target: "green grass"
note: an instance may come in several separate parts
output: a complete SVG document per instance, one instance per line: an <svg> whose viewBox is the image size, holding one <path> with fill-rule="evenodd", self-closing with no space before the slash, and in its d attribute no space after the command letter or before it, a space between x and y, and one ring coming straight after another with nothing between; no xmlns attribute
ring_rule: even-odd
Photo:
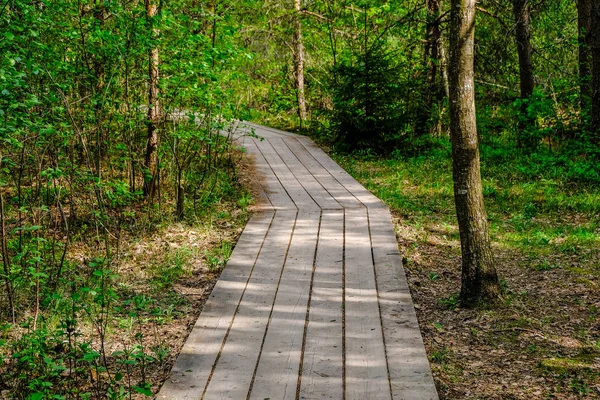
<svg viewBox="0 0 600 400"><path fill-rule="evenodd" d="M493 146L483 144L481 153L483 188L492 239L497 246L518 250L532 259L532 268L545 270L557 267L571 268L580 273L600 275L600 267L590 262L590 251L600 246L600 169L584 158L575 155L570 157L543 149L531 154L523 154L517 148L505 147L497 143ZM418 228L425 225L443 231L448 239L458 239L454 203L450 144L440 140L427 155L403 157L401 150L396 151L395 157L377 160L374 156L364 157L335 155L336 160L350 173L386 203L404 219L403 223ZM570 255L573 262L569 265L558 265L551 259L544 261L545 257L553 257L558 254Z"/></svg>

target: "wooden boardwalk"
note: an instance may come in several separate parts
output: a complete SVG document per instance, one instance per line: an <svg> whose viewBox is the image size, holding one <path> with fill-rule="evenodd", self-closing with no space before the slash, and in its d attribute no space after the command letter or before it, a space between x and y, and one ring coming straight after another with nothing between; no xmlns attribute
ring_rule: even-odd
<svg viewBox="0 0 600 400"><path fill-rule="evenodd" d="M245 129L252 128L263 140L245 136L238 140L255 158L258 171L265 177L265 208L250 220L178 358L169 378L158 395L157 399L272 399L345 399L349 400L386 399L426 400L438 398L431 374L409 290L401 262L390 214L386 206L351 177L309 139L289 133L247 123Z"/></svg>

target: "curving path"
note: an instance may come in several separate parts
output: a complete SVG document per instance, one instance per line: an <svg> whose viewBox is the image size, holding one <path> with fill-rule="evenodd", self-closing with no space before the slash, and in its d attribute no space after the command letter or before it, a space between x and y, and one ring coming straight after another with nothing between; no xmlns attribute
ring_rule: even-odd
<svg viewBox="0 0 600 400"><path fill-rule="evenodd" d="M238 140L254 157L258 170L265 178L264 209L250 220L178 358L169 378L158 395L157 399L272 399L334 399L339 400L392 399L425 400L438 398L431 374L409 290L401 262L390 214L386 206L351 177L308 138L252 124L244 123L242 130L253 130L262 140L243 135Z"/></svg>

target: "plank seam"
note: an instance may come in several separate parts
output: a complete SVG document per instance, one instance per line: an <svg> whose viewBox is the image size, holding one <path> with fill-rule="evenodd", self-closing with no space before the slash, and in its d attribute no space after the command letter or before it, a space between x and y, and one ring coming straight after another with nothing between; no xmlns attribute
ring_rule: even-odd
<svg viewBox="0 0 600 400"><path fill-rule="evenodd" d="M314 179L329 196L339 205L340 209L346 208L341 204L340 204L336 197L331 194L327 188L325 188L321 182L309 169L306 164L303 163L289 146L286 140L282 138L282 142L284 145L298 162L299 164L303 166L306 170ZM293 140L297 140L296 138L292 138Z"/></svg>
<svg viewBox="0 0 600 400"><path fill-rule="evenodd" d="M364 203L351 191L335 176L330 172L329 168L325 167L317 158L308 148L302 141L297 138L293 138L296 140L302 145L307 152L331 177L333 179L341 185L351 196L355 198L357 202L361 204L363 207L368 208L368 206Z"/></svg>
<svg viewBox="0 0 600 400"><path fill-rule="evenodd" d="M280 134L288 137L292 137L296 135L295 134L288 132L269 127L258 125L248 121L243 121L242 123L246 124L248 127L252 127L265 130L274 133Z"/></svg>
<svg viewBox="0 0 600 400"><path fill-rule="evenodd" d="M369 212L369 208L367 206L367 218L369 234L370 246L375 285L376 290L377 302L379 314L379 320L381 328L385 358L389 389L390 389L390 395L392 400L394 399L389 363L383 318L382 314L380 298L378 278L376 268L374 252L373 239L371 227L371 216Z"/></svg>
<svg viewBox="0 0 600 400"><path fill-rule="evenodd" d="M270 140L267 139L265 140L271 148L275 154L282 162L294 178L298 183L319 209L322 209L314 198L301 181L292 170L289 166L287 162L285 162L283 158L280 154L275 148L270 141ZM297 205L295 207L299 208Z"/></svg>
<svg viewBox="0 0 600 400"><path fill-rule="evenodd" d="M255 142L253 137L249 136L244 136L241 144L244 146L246 137L250 139L249 140L256 149L259 154L252 154L254 163L258 165L256 158L261 157L265 162L267 168L270 169L274 176L277 177L269 164L260 150L259 146ZM271 199L268 192L267 193L267 188L261 185L260 192L263 196L269 202L270 206L265 207L265 209L270 210L275 210L276 208ZM278 181L283 190L285 189L279 180ZM286 193L290 199L289 193Z"/></svg>
<svg viewBox="0 0 600 400"><path fill-rule="evenodd" d="M271 170L273 174L283 189L286 193L296 209L297 210L299 209L298 205L297 205L285 186L281 181L279 177L274 170L271 164L266 157L260 147L255 143L256 146L259 152L265 161L267 165ZM268 142L267 138L264 140ZM255 139L252 140L255 141Z"/></svg>
<svg viewBox="0 0 600 400"><path fill-rule="evenodd" d="M296 228L298 220L299 211L297 210L294 222L288 243L281 270L275 293L273 297L273 301L263 336L258 356L250 383L246 399L250 400L250 398L259 364L261 359L262 354L269 327L271 323L274 308L277 298L282 277L286 266L289 253L292 241Z"/></svg>
<svg viewBox="0 0 600 400"><path fill-rule="evenodd" d="M223 338L219 352L211 368L211 371L209 375L201 396L201 400L203 400L207 391L212 378L221 355L230 333L232 327L239 310L240 305L243 299L255 267L262 252L264 244L273 224L276 215L276 211L274 211L269 226L265 234L261 243L259 251L258 251L251 270L249 274L245 284L244 289L234 312L233 317L228 326L227 331Z"/></svg>
<svg viewBox="0 0 600 400"><path fill-rule="evenodd" d="M306 341L310 314L310 308L311 304L314 280L315 273L316 269L316 262L319 244L320 240L322 220L323 214L323 210L321 210L319 218L319 225L317 233L317 239L314 252L312 270L310 287L309 288L309 294L307 304L307 309L304 328L300 359L296 393L296 400L299 400L301 388L302 375L304 363L304 357L306 345Z"/></svg>

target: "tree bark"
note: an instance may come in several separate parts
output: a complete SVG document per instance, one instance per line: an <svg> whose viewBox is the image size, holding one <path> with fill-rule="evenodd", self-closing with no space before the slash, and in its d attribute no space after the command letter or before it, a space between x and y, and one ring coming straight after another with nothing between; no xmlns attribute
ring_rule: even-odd
<svg viewBox="0 0 600 400"><path fill-rule="evenodd" d="M591 24L592 22L591 32L592 74L592 116L591 120L592 124L592 138L594 142L599 143L600 141L600 5L596 0L591 10Z"/></svg>
<svg viewBox="0 0 600 400"><path fill-rule="evenodd" d="M159 121L158 87L159 75L159 55L157 46L153 46L149 51L148 91L147 136L147 142L145 162L146 173L149 175L144 178L144 194L146 198L153 198L156 188L158 169L158 155L157 151L159 143L159 133L157 128ZM154 24L153 19L157 13L157 7L152 0L145 0L147 14L151 27ZM155 36L159 32L152 27L152 35Z"/></svg>
<svg viewBox="0 0 600 400"><path fill-rule="evenodd" d="M521 99L529 98L533 93L535 87L535 83L533 69L532 54L533 50L531 44L530 23L529 0L513 0L513 11L516 25L515 32L518 53L520 74L520 87Z"/></svg>
<svg viewBox="0 0 600 400"><path fill-rule="evenodd" d="M443 70L444 66L443 59L444 54L443 50L442 35L440 27L440 20L442 0L427 0L426 3L428 16L427 19L427 35L425 45L425 63L427 74L424 106L421 110L421 115L417 129L418 134L425 134L428 130L428 125L430 133L435 133L439 126L439 115L437 116L438 121L431 121L434 104L440 101L443 96L443 85L442 78L444 74Z"/></svg>
<svg viewBox="0 0 600 400"><path fill-rule="evenodd" d="M300 125L302 126L307 117L307 109L305 95L304 70L304 47L301 23L301 0L294 0L294 39L295 51L294 55L295 69L295 75L298 109L298 114L300 121Z"/></svg>
<svg viewBox="0 0 600 400"><path fill-rule="evenodd" d="M106 140L103 124L104 115L103 102L100 100L102 97L101 93L104 87L105 73L105 60L103 55L95 55L93 61L95 77L96 77L95 88L95 93L98 98L94 107L95 108L96 126L96 143L95 160L96 176L100 179L102 167L101 164L105 152ZM94 12L94 16L100 28L103 29L106 17L106 11L102 2L96 2Z"/></svg>
<svg viewBox="0 0 600 400"><path fill-rule="evenodd" d="M591 40L592 18L592 0L577 0L578 18L578 40L579 62L580 94L582 108L591 100L592 90L590 75L591 69Z"/></svg>
<svg viewBox="0 0 600 400"><path fill-rule="evenodd" d="M475 0L452 0L450 35L450 112L453 164L454 194L461 241L462 259L462 274L461 303L466 306L482 301L495 299L500 295L500 289L492 252L482 190L475 108L474 77L474 56Z"/></svg>

